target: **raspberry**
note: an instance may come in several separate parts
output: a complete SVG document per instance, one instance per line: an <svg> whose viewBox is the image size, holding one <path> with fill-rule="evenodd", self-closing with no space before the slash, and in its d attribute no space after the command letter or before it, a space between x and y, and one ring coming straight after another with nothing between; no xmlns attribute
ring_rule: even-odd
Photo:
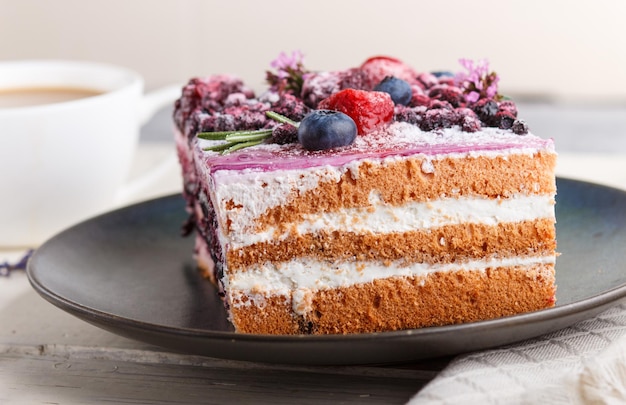
<svg viewBox="0 0 626 405"><path fill-rule="evenodd" d="M439 81L435 75L428 73L422 73L417 76L418 83L419 82L423 85L425 89L428 89L438 84L440 82Z"/></svg>
<svg viewBox="0 0 626 405"><path fill-rule="evenodd" d="M415 94L414 92L410 105L413 106L423 106L427 107L431 104L431 100L427 95L421 94Z"/></svg>
<svg viewBox="0 0 626 405"><path fill-rule="evenodd" d="M350 89L344 89L319 102L318 108L339 111L344 113L352 118L357 126L358 134L363 135L373 131L392 121L394 113L394 104L389 94L383 92L379 92Z"/></svg>
<svg viewBox="0 0 626 405"><path fill-rule="evenodd" d="M367 75L371 87L363 88L366 90L372 90L374 86L382 81L386 76L393 76L409 83L414 83L416 80L417 72L411 67L405 64L398 59L384 56L378 56L367 59L359 68Z"/></svg>
<svg viewBox="0 0 626 405"><path fill-rule="evenodd" d="M443 85L454 86L456 85L454 77L444 76L446 77L438 77L439 83L439 84Z"/></svg>
<svg viewBox="0 0 626 405"><path fill-rule="evenodd" d="M312 73L305 76L302 88L301 98L307 106L313 109L317 108L319 103L333 94L341 90L340 85L342 78L341 74L336 72L322 72L320 73Z"/></svg>
<svg viewBox="0 0 626 405"><path fill-rule="evenodd" d="M371 83L370 79L365 71L359 68L352 68L345 71L341 77L339 83L339 89L341 90L349 88L365 90L374 88L375 83Z"/></svg>
<svg viewBox="0 0 626 405"><path fill-rule="evenodd" d="M504 100L506 101L501 101L498 105L498 110L500 111L504 111L510 113L513 117L517 117L518 113L517 107L515 103L513 101L509 100Z"/></svg>
<svg viewBox="0 0 626 405"><path fill-rule="evenodd" d="M440 100L449 102L453 107L458 107L462 104L463 96L462 91L456 87L445 85L439 84L430 88L428 93L429 97Z"/></svg>
<svg viewBox="0 0 626 405"><path fill-rule="evenodd" d="M451 110L455 108L448 102L443 100L434 99L430 99L430 102L428 106L429 109L446 109Z"/></svg>

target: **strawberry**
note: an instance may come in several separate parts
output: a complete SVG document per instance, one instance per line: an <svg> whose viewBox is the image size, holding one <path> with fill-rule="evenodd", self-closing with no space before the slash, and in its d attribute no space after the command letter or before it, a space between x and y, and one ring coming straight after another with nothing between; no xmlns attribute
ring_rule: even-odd
<svg viewBox="0 0 626 405"><path fill-rule="evenodd" d="M385 56L378 56L367 59L359 68L366 73L372 88L381 82L386 76L392 76L404 80L410 84L415 83L418 74L415 70L398 59Z"/></svg>
<svg viewBox="0 0 626 405"><path fill-rule="evenodd" d="M393 120L394 112L394 104L389 94L382 92L370 91L351 89L345 89L335 93L321 101L317 108L340 111L351 117L355 121L359 135L367 134L379 128Z"/></svg>

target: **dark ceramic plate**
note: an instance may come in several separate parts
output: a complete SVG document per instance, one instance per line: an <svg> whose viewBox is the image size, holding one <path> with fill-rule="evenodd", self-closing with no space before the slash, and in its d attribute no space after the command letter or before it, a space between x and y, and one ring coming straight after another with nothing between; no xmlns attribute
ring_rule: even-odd
<svg viewBox="0 0 626 405"><path fill-rule="evenodd" d="M563 254L557 260L557 307L531 313L475 323L392 332L326 336L277 336L236 334L228 323L221 303L213 287L198 275L191 257L193 238L180 238L180 228L185 218L182 198L178 195L158 199L117 210L82 223L55 236L35 252L28 266L28 274L33 287L48 301L79 318L115 333L177 351L223 358L255 361L306 364L362 364L404 362L489 348L522 340L562 328L594 315L617 303L626 296L626 192L579 181L558 179L557 213L558 250Z"/></svg>

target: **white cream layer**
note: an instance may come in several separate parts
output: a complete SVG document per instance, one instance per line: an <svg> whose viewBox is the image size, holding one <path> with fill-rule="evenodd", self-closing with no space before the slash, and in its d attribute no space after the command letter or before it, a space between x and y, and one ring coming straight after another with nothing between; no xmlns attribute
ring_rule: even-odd
<svg viewBox="0 0 626 405"><path fill-rule="evenodd" d="M226 288L232 298L230 302L237 302L240 296L247 296L250 301L237 305L248 305L252 302L257 305L262 305L266 297L271 295L292 296L294 311L305 311L306 301L310 299L311 294L316 291L369 283L377 279L396 277L410 277L423 276L436 272L445 272L465 270L483 271L489 268L521 266L526 267L541 264L554 264L555 255L549 256L497 258L470 261L462 263L431 264L417 263L408 265L400 261L385 264L374 262L326 262L313 259L297 259L281 263L266 263L248 271L231 274L227 278Z"/></svg>
<svg viewBox="0 0 626 405"><path fill-rule="evenodd" d="M243 248L252 244L287 239L295 226L296 234L310 234L322 231L330 232L337 231L356 233L372 233L376 234L397 233L468 223L495 225L502 222L515 222L555 217L555 201L551 195L516 195L506 199L458 198L445 197L431 202L412 202L399 207L384 204L376 194L372 193L370 197L371 207L346 209L339 212L323 213L306 215L302 222L286 227L287 231L281 234L273 227L259 233L231 231L229 243L231 249Z"/></svg>
<svg viewBox="0 0 626 405"><path fill-rule="evenodd" d="M211 200L216 208L218 222L223 229L229 223L231 229L239 229L242 235L220 235L223 243L230 243L229 238L234 237L233 243L241 247L253 242L246 243L241 239L247 234L255 233L255 220L269 209L287 204L294 198L316 188L323 183L337 183L347 172L354 180L358 180L360 167L364 162L378 167L411 159L423 158L422 171L426 174L434 173L433 161L452 158L462 159L483 157L494 158L505 158L515 155L525 155L532 156L541 150L553 153L553 146L547 148L539 146L540 139L532 135L527 135L528 147L486 151L455 153L445 153L432 155L416 154L409 156L396 155L378 159L371 158L355 161L338 166L322 165L292 170L276 170L264 171L255 169L233 170L222 169L211 173L204 159L196 159L198 175L211 183L207 187ZM387 130L394 134L393 139L398 142L421 143L432 145L444 145L468 142L468 134L454 128L438 131L422 131L418 128L404 123L394 123ZM521 138L509 131L505 131L494 128L484 128L481 132L472 134L471 141L477 145L487 142L506 144ZM211 141L199 140L196 153L203 157L202 146ZM281 145L270 144L256 147L269 150L280 149ZM376 136L369 134L367 141L371 143ZM389 142L389 137L382 136L380 142ZM360 138L355 143L366 141Z"/></svg>

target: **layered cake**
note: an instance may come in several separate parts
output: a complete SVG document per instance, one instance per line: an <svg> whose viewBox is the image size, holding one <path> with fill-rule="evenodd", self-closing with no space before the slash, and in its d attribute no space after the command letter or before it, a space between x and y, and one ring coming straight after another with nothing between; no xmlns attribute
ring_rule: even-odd
<svg viewBox="0 0 626 405"><path fill-rule="evenodd" d="M239 79L225 74L193 79L184 87L174 111L177 148L183 170L185 196L190 217L185 229L196 234L195 257L205 276L217 286L236 332L266 334L337 334L398 330L485 320L547 308L555 305L555 152L553 142L533 135L524 121L518 118L516 104L498 93L498 77L484 61L461 60L460 72L421 72L392 57L374 57L355 67L337 71L312 71L305 68L301 54L281 55L267 72L268 89L257 95Z"/></svg>

